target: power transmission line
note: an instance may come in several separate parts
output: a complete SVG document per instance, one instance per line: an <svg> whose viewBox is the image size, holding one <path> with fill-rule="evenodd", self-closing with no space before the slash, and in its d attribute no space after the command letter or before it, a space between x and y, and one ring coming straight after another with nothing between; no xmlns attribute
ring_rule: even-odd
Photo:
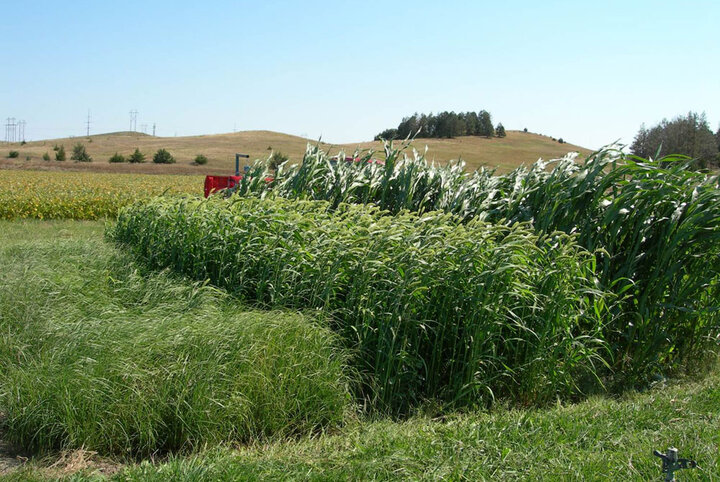
<svg viewBox="0 0 720 482"><path fill-rule="evenodd" d="M15 142L17 137L17 127L16 118L12 117L8 117L6 125L6 134L5 138L6 142L10 143L11 142Z"/></svg>
<svg viewBox="0 0 720 482"><path fill-rule="evenodd" d="M137 118L138 110L134 109L130 111L130 131L135 132L137 131Z"/></svg>

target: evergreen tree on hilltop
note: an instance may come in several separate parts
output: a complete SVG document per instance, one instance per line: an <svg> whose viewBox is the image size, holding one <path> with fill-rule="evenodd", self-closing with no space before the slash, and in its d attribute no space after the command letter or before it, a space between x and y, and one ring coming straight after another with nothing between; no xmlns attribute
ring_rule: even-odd
<svg viewBox="0 0 720 482"><path fill-rule="evenodd" d="M484 109L479 112L464 112L444 111L437 114L420 114L416 113L408 117L404 117L396 129L386 129L375 136L375 140L396 138L403 139L410 137L425 138L451 138L459 136L476 135L484 136L489 138L495 136L495 131L490 113Z"/></svg>
<svg viewBox="0 0 720 482"><path fill-rule="evenodd" d="M478 115L479 120L479 124L478 135L488 137L493 137L495 133L492 122L491 114L485 110L481 110Z"/></svg>

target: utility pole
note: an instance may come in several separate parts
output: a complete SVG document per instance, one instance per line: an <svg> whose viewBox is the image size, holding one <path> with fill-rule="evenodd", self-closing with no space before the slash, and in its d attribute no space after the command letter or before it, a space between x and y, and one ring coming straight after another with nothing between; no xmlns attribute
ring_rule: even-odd
<svg viewBox="0 0 720 482"><path fill-rule="evenodd" d="M86 126L87 127L86 132L87 137L91 136L90 135L91 116L91 113L89 108L87 117Z"/></svg>
<svg viewBox="0 0 720 482"><path fill-rule="evenodd" d="M137 131L137 118L138 110L134 109L130 111L130 131L134 131L133 132Z"/></svg>

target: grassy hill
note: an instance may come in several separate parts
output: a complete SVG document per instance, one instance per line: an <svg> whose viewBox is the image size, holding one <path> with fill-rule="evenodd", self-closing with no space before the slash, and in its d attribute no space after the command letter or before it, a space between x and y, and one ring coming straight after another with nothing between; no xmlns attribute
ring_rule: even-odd
<svg viewBox="0 0 720 482"><path fill-rule="evenodd" d="M236 133L180 137L157 137L135 132L118 132L82 137L37 141L21 145L17 143L3 145L0 154L0 168L40 169L45 170L75 170L109 172L193 174L229 173L234 170L234 153L239 152L248 154L254 159L267 157L271 150L280 151L289 156L291 161L300 161L307 143L315 141L296 136L268 131L245 131ZM545 159L560 157L571 151L578 151L586 155L590 150L571 144L560 144L549 137L517 131L508 131L506 138L459 137L452 139L417 139L412 146L421 151L428 147L428 158L441 162L461 158L467 162L469 170L482 166L496 167L502 172L512 169L523 163L532 163L541 157ZM116 151L126 156L133 152L138 147L147 157L148 162L141 164L109 164L108 160ZM323 147L333 153L343 150L350 153L357 149L371 149L382 150L382 142L362 142L342 145L322 143ZM93 160L92 164L79 163L69 160L72 146L82 141ZM170 151L178 162L173 165L156 165L150 162L153 155L160 147ZM69 159L64 162L55 162L53 149L54 145L64 145ZM204 154L209 160L208 164L203 166L192 165L192 161L197 154ZM14 159L6 158L10 150L19 151L19 157ZM50 153L52 161L42 161L44 152Z"/></svg>

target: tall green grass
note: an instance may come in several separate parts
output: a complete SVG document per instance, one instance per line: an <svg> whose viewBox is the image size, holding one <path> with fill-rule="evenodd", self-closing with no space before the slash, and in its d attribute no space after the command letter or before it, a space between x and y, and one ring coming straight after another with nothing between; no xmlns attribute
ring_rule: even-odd
<svg viewBox="0 0 720 482"><path fill-rule="evenodd" d="M395 214L405 209L420 213L438 210L456 215L465 221L479 219L506 225L527 221L542 236L558 231L577 234L577 243L596 254L601 289L613 291L624 300L616 308L612 323L605 328L605 335L617 356L613 359L615 373L631 383L644 383L659 373L696 365L720 333L720 184L718 176L693 171L690 160L675 155L652 161L626 155L613 147L600 150L579 163L573 156L550 162L541 161L500 176L485 168L469 174L461 162L437 166L415 151L408 156L405 149L385 145L386 164L368 162L373 154L368 152L357 162L335 162L317 147L310 146L300 166L282 166L272 183L261 182L263 166L258 164L251 180L239 188L237 195L265 197L271 194L292 199L323 199L335 206L342 202L374 204Z"/></svg>
<svg viewBox="0 0 720 482"><path fill-rule="evenodd" d="M488 403L494 396L513 397L520 403L541 403L557 396L571 396L598 382L594 375L607 357L606 344L600 340L607 294L595 287L595 258L566 235L539 236L526 226L493 226L477 220L463 224L457 217L437 212L419 215L403 211L394 217L370 206L301 201L238 198L226 199L160 198L124 209L109 232L110 238L128 246L151 266L171 269L226 288L244 300L268 307L318 308L329 314L346 344L355 350L354 365L365 378L361 394L375 407L401 413L430 397L456 406Z"/></svg>
<svg viewBox="0 0 720 482"><path fill-rule="evenodd" d="M123 456L148 456L168 451L186 451L218 443L240 442L309 433L341 424L351 407L344 356L332 331L307 317L296 314L245 311L227 295L204 284L179 281L164 273L146 273L103 242L74 239L8 243L5 237L0 253L0 417L2 438L32 452L79 448Z"/></svg>

